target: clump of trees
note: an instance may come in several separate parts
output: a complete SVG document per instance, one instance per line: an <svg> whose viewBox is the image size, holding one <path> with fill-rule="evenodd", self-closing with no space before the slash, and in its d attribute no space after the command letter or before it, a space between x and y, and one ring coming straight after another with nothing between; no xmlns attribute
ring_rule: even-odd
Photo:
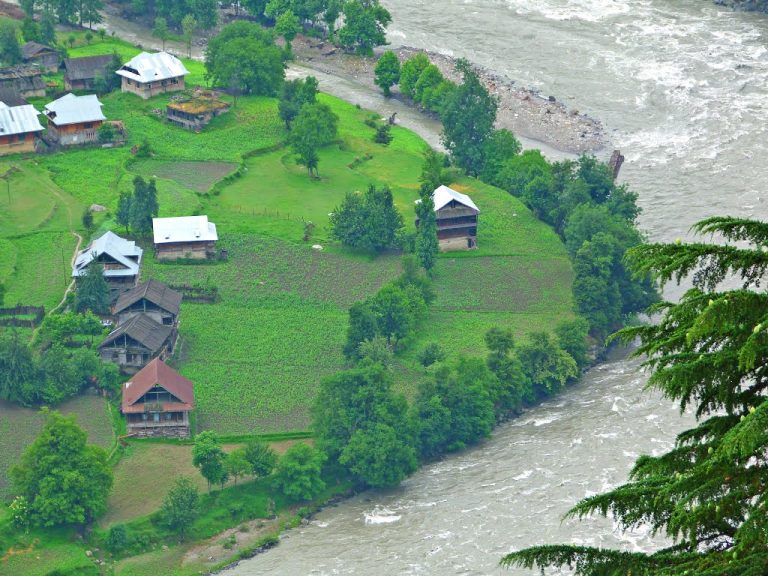
<svg viewBox="0 0 768 576"><path fill-rule="evenodd" d="M299 442L290 447L280 459L277 465L274 477L275 486L285 495L294 500L309 500L317 496L325 487L325 483L322 478L322 470L326 457L324 453L304 443Z"/></svg>
<svg viewBox="0 0 768 576"><path fill-rule="evenodd" d="M280 91L278 105L278 112L280 117L285 123L286 129L290 130L293 121L298 115L304 105L309 104L315 104L318 91L318 80L312 76L308 76L307 78L303 79L290 80L283 83Z"/></svg>
<svg viewBox="0 0 768 576"><path fill-rule="evenodd" d="M348 192L340 206L334 209L330 217L332 237L352 248L375 252L379 252L399 246L401 231L404 225L402 216L394 205L392 191L386 186L377 189L374 185L370 185L366 193Z"/></svg>
<svg viewBox="0 0 768 576"><path fill-rule="evenodd" d="M588 546L551 545L528 548L506 556L501 563L528 568L568 567L581 576L597 574L710 575L748 575L765 573L768 550L765 501L768 404L765 393L768 352L768 298L762 285L768 264L764 248L768 241L768 223L716 216L694 225L695 232L723 237L726 244L684 243L641 245L628 251L632 272L649 275L663 283L691 278L693 285L677 303L665 302L651 306L648 313L660 316L658 323L621 330L615 337L625 342L641 342L634 355L646 357L645 364L652 372L647 385L696 415L696 425L678 434L674 446L664 454L639 456L627 483L609 491L583 499L567 513L567 517L609 516L622 530L644 527L669 539L670 544L652 553L622 551ZM739 276L742 285L728 289L725 279Z"/></svg>
<svg viewBox="0 0 768 576"><path fill-rule="evenodd" d="M297 162L306 167L310 176L318 177L319 149L333 141L336 137L338 129L338 116L325 104L315 102L303 104L294 120L289 138L292 149L297 156Z"/></svg>
<svg viewBox="0 0 768 576"><path fill-rule="evenodd" d="M181 31L183 21L186 16L193 18L201 29L206 30L213 28L218 23L217 4L216 0L134 0L124 7L128 15L136 17L147 18L154 23L159 18L164 19L168 28Z"/></svg>
<svg viewBox="0 0 768 576"><path fill-rule="evenodd" d="M285 54L274 42L274 32L251 22L239 21L224 27L220 33L210 39L205 55L206 77L217 85L247 94L272 96L277 95L282 85L285 74L283 63Z"/></svg>
<svg viewBox="0 0 768 576"><path fill-rule="evenodd" d="M99 0L83 0L77 3L66 0L51 0L44 2L36 2L32 0L21 0L19 4L28 19L32 20L35 16L35 9L41 10L41 36L39 40L51 45L56 42L54 35L47 30L52 29L55 22L66 24L83 26L86 22L89 27L103 21L102 17L99 11L103 9L103 2ZM33 39L25 37L27 41Z"/></svg>
<svg viewBox="0 0 768 576"><path fill-rule="evenodd" d="M48 413L43 429L34 441L24 452L18 464L11 468L9 474L13 489L17 495L14 514L21 517L16 521L27 525L48 527L71 524L86 525L105 511L107 497L112 484L112 471L108 464L106 451L99 447L86 444L87 435L77 424L73 416L66 417L55 411Z"/></svg>
<svg viewBox="0 0 768 576"><path fill-rule="evenodd" d="M127 233L129 228L133 233L142 236L152 232L152 219L159 214L159 206L157 194L156 182L153 177L147 182L140 176L136 176L133 181L133 193L125 191L120 193L116 214L116 222L125 227Z"/></svg>
<svg viewBox="0 0 768 576"><path fill-rule="evenodd" d="M104 270L100 262L93 260L85 270L85 274L77 278L74 305L76 311L82 313L89 311L98 314L108 314L111 302L109 288L103 274Z"/></svg>

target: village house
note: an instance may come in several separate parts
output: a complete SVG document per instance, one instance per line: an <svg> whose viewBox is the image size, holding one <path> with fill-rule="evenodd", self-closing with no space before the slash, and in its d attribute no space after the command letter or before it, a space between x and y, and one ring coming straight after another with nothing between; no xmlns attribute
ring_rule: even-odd
<svg viewBox="0 0 768 576"><path fill-rule="evenodd" d="M36 64L46 71L51 72L57 72L60 62L60 55L57 50L49 46L32 41L30 41L21 46L21 51L23 62L30 64Z"/></svg>
<svg viewBox="0 0 768 576"><path fill-rule="evenodd" d="M182 295L160 282L153 280L149 280L126 292L120 294L113 309L113 315L118 316L118 324L122 324L137 314L146 314L159 324L170 326L176 326Z"/></svg>
<svg viewBox="0 0 768 576"><path fill-rule="evenodd" d="M108 231L90 244L87 248L79 252L75 260L72 275L76 279L84 274L93 261L97 261L102 264L104 270L103 274L112 292L117 293L129 290L135 286L139 275L143 251L134 241L129 241L118 236L112 232Z"/></svg>
<svg viewBox="0 0 768 576"><path fill-rule="evenodd" d="M0 101L0 155L12 154L23 152L34 152L36 143L37 137L44 129L38 118L39 112L31 105L9 106Z"/></svg>
<svg viewBox="0 0 768 576"><path fill-rule="evenodd" d="M438 243L441 251L462 250L471 249L477 247L477 226L479 210L469 196L458 192L442 184L432 195L436 219ZM420 223L417 218L416 225Z"/></svg>
<svg viewBox="0 0 768 576"><path fill-rule="evenodd" d="M160 260L178 259L180 258L203 259L215 256L215 244L218 239L216 225L208 220L207 215L169 218L153 218L153 234L156 257Z"/></svg>
<svg viewBox="0 0 768 576"><path fill-rule="evenodd" d="M154 358L166 358L173 352L177 334L175 326L159 324L147 314L140 313L131 317L125 322L118 325L99 346L99 353L102 360L108 362L112 362L118 365L124 373L135 373Z"/></svg>
<svg viewBox="0 0 768 576"><path fill-rule="evenodd" d="M121 67L116 73L122 77L121 91L133 93L145 99L163 93L183 90L185 87L184 76L190 74L181 61L174 56L165 52L152 53L142 52Z"/></svg>
<svg viewBox="0 0 768 576"><path fill-rule="evenodd" d="M62 146L73 145L81 145L98 141L98 129L106 118L101 110L102 104L95 95L77 96L70 93L46 105L44 111L48 121L47 139Z"/></svg>
<svg viewBox="0 0 768 576"><path fill-rule="evenodd" d="M140 437L167 437L188 438L190 434L190 413L194 408L193 383L179 374L160 359L154 359L122 386L121 412L125 415L128 434Z"/></svg>
<svg viewBox="0 0 768 576"><path fill-rule="evenodd" d="M108 70L113 58L111 55L94 56L65 59L63 63L64 70L64 86L66 90L93 90L96 78L104 78L106 73L112 73Z"/></svg>
<svg viewBox="0 0 768 576"><path fill-rule="evenodd" d="M215 117L220 115L229 110L230 106L229 104L215 97L205 96L201 95L178 101L172 102L167 105L166 116L169 121L182 127L187 129L199 131Z"/></svg>
<svg viewBox="0 0 768 576"><path fill-rule="evenodd" d="M34 65L21 65L17 66L0 68L0 90L7 90L20 95L25 98L40 97L44 97L46 87L42 77L42 69Z"/></svg>

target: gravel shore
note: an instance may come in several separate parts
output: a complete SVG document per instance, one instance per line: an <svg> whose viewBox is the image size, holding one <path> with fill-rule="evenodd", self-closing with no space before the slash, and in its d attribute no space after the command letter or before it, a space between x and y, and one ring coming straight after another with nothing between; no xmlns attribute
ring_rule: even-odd
<svg viewBox="0 0 768 576"><path fill-rule="evenodd" d="M497 127L509 129L517 135L532 140L538 141L563 152L579 154L587 152L594 153L605 148L607 141L603 127L599 121L566 106L551 97L545 97L533 90L517 86L513 80L476 66L476 70L485 85L499 100ZM347 54L322 41L301 37L294 41L293 50L298 62L309 68L361 84L368 88L378 90L373 81L376 57L368 58ZM455 59L441 54L425 52L446 78L456 81L461 79L455 68ZM400 59L404 60L421 50L408 47L393 49ZM409 101L394 88L392 97Z"/></svg>

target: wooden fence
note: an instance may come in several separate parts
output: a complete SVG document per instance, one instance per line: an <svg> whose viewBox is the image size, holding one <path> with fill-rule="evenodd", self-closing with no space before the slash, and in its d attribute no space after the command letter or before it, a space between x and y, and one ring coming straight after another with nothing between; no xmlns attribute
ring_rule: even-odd
<svg viewBox="0 0 768 576"><path fill-rule="evenodd" d="M220 298L217 286L209 287L204 287L185 284L170 284L168 287L181 293L185 302L208 303L212 304L218 302Z"/></svg>
<svg viewBox="0 0 768 576"><path fill-rule="evenodd" d="M42 321L45 315L45 311L44 307L27 306L19 305L13 308L0 308L0 326L8 326L34 328L38 326ZM18 318L18 316L31 316L35 316L32 318Z"/></svg>

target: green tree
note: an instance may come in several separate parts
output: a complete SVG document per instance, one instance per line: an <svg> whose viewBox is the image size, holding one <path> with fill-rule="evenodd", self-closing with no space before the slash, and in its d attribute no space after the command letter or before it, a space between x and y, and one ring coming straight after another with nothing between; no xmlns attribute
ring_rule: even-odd
<svg viewBox="0 0 768 576"><path fill-rule="evenodd" d="M765 394L768 359L768 298L762 285L768 262L764 247L768 242L768 225L759 221L714 217L698 223L692 228L700 234L713 234L725 240L725 244L685 243L642 245L630 250L627 257L635 274L650 274L663 283L691 278L693 285L677 303L665 302L653 305L648 312L660 318L654 324L624 329L616 336L626 342L641 342L634 355L646 356L645 366L652 371L647 386L696 414L695 426L678 434L674 447L664 454L638 457L626 484L583 500L568 512L568 517L610 516L622 530L643 526L672 540L670 545L652 553L628 552L584 546L556 545L531 548L506 556L502 563L526 567L571 566L577 575L622 574L665 576L694 575L739 575L764 574L766 566L768 517L764 514L765 500L768 405ZM724 281L739 277L742 285L734 286Z"/></svg>
<svg viewBox="0 0 768 576"><path fill-rule="evenodd" d="M5 19L0 22L0 59L7 65L14 65L22 62L22 56L18 36L18 28L15 22Z"/></svg>
<svg viewBox="0 0 768 576"><path fill-rule="evenodd" d="M100 125L98 131L98 139L100 143L108 143L114 141L116 136L116 132L113 124L109 122L105 122Z"/></svg>
<svg viewBox="0 0 768 576"><path fill-rule="evenodd" d="M432 101L432 92L445 80L441 72L434 64L430 64L420 74L413 88L413 96L414 100L426 108L426 103Z"/></svg>
<svg viewBox="0 0 768 576"><path fill-rule="evenodd" d="M192 41L194 34L198 27L198 22L192 14L186 14L181 21L182 34L187 47L188 57L192 58L191 49Z"/></svg>
<svg viewBox="0 0 768 576"><path fill-rule="evenodd" d="M284 38L286 44L286 48L289 53L291 52L291 44L292 42L301 30L299 19L290 9L279 16L276 21L275 28L276 33Z"/></svg>
<svg viewBox="0 0 768 576"><path fill-rule="evenodd" d="M370 339L364 340L359 344L358 349L361 364L364 363L379 364L385 368L389 368L392 362L394 356L392 348L387 339L379 335Z"/></svg>
<svg viewBox="0 0 768 576"><path fill-rule="evenodd" d="M290 130L292 121L299 113L302 107L306 104L312 104L316 103L316 96L318 92L318 81L313 76L309 76L304 79L289 80L283 83L280 92L278 104L278 112L281 119L285 122L286 128Z"/></svg>
<svg viewBox="0 0 768 576"><path fill-rule="evenodd" d="M415 252L422 267L427 271L431 271L436 263L439 248L436 219L432 190L422 187L419 201L415 207L417 221L415 245Z"/></svg>
<svg viewBox="0 0 768 576"><path fill-rule="evenodd" d="M191 14L194 18L198 27L204 30L207 30L215 27L218 21L217 3L216 0L191 0L190 4Z"/></svg>
<svg viewBox="0 0 768 576"><path fill-rule="evenodd" d="M443 107L441 118L443 122L442 142L457 165L464 169L467 174L474 175L481 173L484 166L484 144L492 133L498 105L496 98L490 95L486 88L482 85L477 74L467 60L461 59L456 64L457 70L462 73L463 83L457 87Z"/></svg>
<svg viewBox="0 0 768 576"><path fill-rule="evenodd" d="M497 419L503 419L511 414L518 413L525 403L533 400L531 383L523 368L522 363L514 349L514 340L511 330L493 327L485 335L485 342L489 351L486 361L487 368L495 375L496 380L489 389L490 396L493 403Z"/></svg>
<svg viewBox="0 0 768 576"><path fill-rule="evenodd" d="M21 33L23 38L25 42L36 41L40 41L40 28L37 22L35 22L30 16L26 16L23 21L21 28Z"/></svg>
<svg viewBox="0 0 768 576"><path fill-rule="evenodd" d="M273 96L278 93L284 79L283 53L274 43L273 33L252 22L238 21L223 28L221 32L209 41L205 56L206 76L216 84L226 87L230 86L232 76L236 74L243 89L248 94Z"/></svg>
<svg viewBox="0 0 768 576"><path fill-rule="evenodd" d="M234 479L237 484L238 479L251 473L252 467L246 456L245 448L239 448L228 454L225 459L224 466L228 476Z"/></svg>
<svg viewBox="0 0 768 576"><path fill-rule="evenodd" d="M251 468L250 472L257 478L266 477L272 474L277 464L278 458L274 450L265 442L258 440L251 440L245 447L245 456Z"/></svg>
<svg viewBox="0 0 768 576"><path fill-rule="evenodd" d="M414 98L415 85L424 69L430 65L430 61L426 54L422 53L418 53L405 61L402 65L399 76L400 88L401 93L411 98Z"/></svg>
<svg viewBox="0 0 768 576"><path fill-rule="evenodd" d="M369 302L356 302L350 307L347 334L347 339L344 348L344 353L347 358L352 359L358 359L360 356L360 345L365 341L370 341L377 337L378 333L377 321L376 316Z"/></svg>
<svg viewBox="0 0 768 576"><path fill-rule="evenodd" d="M105 548L113 554L118 554L122 551L129 545L130 541L127 529L125 524L116 524L111 526L108 532L105 542Z"/></svg>
<svg viewBox="0 0 768 576"><path fill-rule="evenodd" d="M30 18L30 20L34 17L35 13L35 6L36 0L20 0L19 5L24 12L26 16L25 20ZM29 41L29 39L26 40Z"/></svg>
<svg viewBox="0 0 768 576"><path fill-rule="evenodd" d="M297 443L290 447L280 459L275 474L275 483L278 489L286 496L294 500L310 500L319 494L325 487L325 483L322 479L322 467L326 455L304 443Z"/></svg>
<svg viewBox="0 0 768 576"><path fill-rule="evenodd" d="M190 479L186 477L178 477L164 499L160 510L160 514L163 521L169 528L178 533L183 541L189 528L199 514L199 497L198 490Z"/></svg>
<svg viewBox="0 0 768 576"><path fill-rule="evenodd" d="M44 10L41 17L40 24L40 41L45 44L53 46L56 42L55 29L55 20L52 12L48 10Z"/></svg>
<svg viewBox="0 0 768 576"><path fill-rule="evenodd" d="M484 143L484 164L481 176L484 181L491 183L495 183L503 167L508 160L520 154L522 147L520 143L511 131L503 129L493 131Z"/></svg>
<svg viewBox="0 0 768 576"><path fill-rule="evenodd" d="M103 21L100 11L104 7L101 0L80 0L78 14L81 27L85 21L90 29L93 24L97 24ZM89 30L85 36L88 43L92 40L93 35Z"/></svg>
<svg viewBox="0 0 768 576"><path fill-rule="evenodd" d="M39 370L34 357L28 345L15 330L0 332L0 399L27 405L34 402L35 386L39 379Z"/></svg>
<svg viewBox="0 0 768 576"><path fill-rule="evenodd" d="M77 312L84 312L89 310L97 314L108 314L111 301L109 288L103 274L103 266L97 260L93 260L88 266L84 275L80 276L77 280L77 288L75 298L75 308Z"/></svg>
<svg viewBox="0 0 768 576"><path fill-rule="evenodd" d="M131 221L131 210L132 196L130 192L122 191L119 196L116 214L116 223L125 227L126 234L128 233Z"/></svg>
<svg viewBox="0 0 768 576"><path fill-rule="evenodd" d="M394 52L390 51L385 51L379 59L375 68L375 83L382 89L385 96L387 97L391 96L391 87L399 82L400 76L400 61Z"/></svg>
<svg viewBox="0 0 768 576"><path fill-rule="evenodd" d="M372 55L374 46L386 44L386 38L385 31L387 26L391 21L391 14L376 0L349 0L343 5L344 25L339 31L337 35L340 45L349 50L353 50L360 54Z"/></svg>
<svg viewBox="0 0 768 576"><path fill-rule="evenodd" d="M162 50L165 51L165 45L170 33L169 31L168 24L166 19L162 17L157 17L155 19L152 31L152 35L160 39L162 43Z"/></svg>
<svg viewBox="0 0 768 576"><path fill-rule="evenodd" d="M584 318L578 317L572 320L560 322L556 327L555 331L560 345L576 362L579 368L583 368L589 363L588 350L588 340L589 324Z"/></svg>
<svg viewBox="0 0 768 576"><path fill-rule="evenodd" d="M335 25L341 14L343 2L340 0L327 0L325 9L322 16L323 21L327 27L329 37L333 37L335 33Z"/></svg>
<svg viewBox="0 0 768 576"><path fill-rule="evenodd" d="M93 214L89 208L86 208L82 214L81 219L83 226L87 231L91 230L94 224L93 218Z"/></svg>
<svg viewBox="0 0 768 576"><path fill-rule="evenodd" d="M292 149L298 157L297 162L307 167L310 177L314 174L317 178L319 161L318 152L319 148L331 142L337 135L338 116L325 104L314 103L312 104L304 104L296 117L291 131L290 138Z"/></svg>
<svg viewBox="0 0 768 576"><path fill-rule="evenodd" d="M436 363L444 361L446 358L446 354L442 346L438 342L433 342L426 345L418 355L418 360L420 364L426 368Z"/></svg>
<svg viewBox="0 0 768 576"><path fill-rule="evenodd" d="M579 371L575 360L564 350L560 346L556 339L546 332L535 332L529 335L529 340L518 347L517 352L524 372L531 381L535 398L543 398L554 394L563 389L569 381L578 377Z"/></svg>
<svg viewBox="0 0 768 576"><path fill-rule="evenodd" d="M378 252L397 246L399 234L404 225L402 216L394 205L393 195L389 187L378 188L371 184L364 194L348 192L340 206L334 209L330 217L332 237L340 241L345 245L354 248Z"/></svg>
<svg viewBox="0 0 768 576"><path fill-rule="evenodd" d="M30 519L34 525L51 526L89 523L105 510L107 497L112 484L112 473L107 461L107 453L101 448L86 444L86 434L77 424L73 416L67 418L56 412L49 412L43 429L31 445L25 449L19 463L11 468L9 473L15 492L25 498L29 504Z"/></svg>
<svg viewBox="0 0 768 576"><path fill-rule="evenodd" d="M130 203L130 227L134 233L141 235L148 235L152 230L152 219L158 215L159 209L157 197L156 183L153 177L148 183L140 176L136 176L133 181L134 191Z"/></svg>
<svg viewBox="0 0 768 576"><path fill-rule="evenodd" d="M369 487L391 487L399 485L401 481L415 471L418 465L415 451L409 438L389 424L379 422L355 431L339 458L339 462ZM403 406L403 418L405 413Z"/></svg>
<svg viewBox="0 0 768 576"><path fill-rule="evenodd" d="M218 484L223 487L228 478L228 475L224 465L226 455L222 449L217 434L212 431L204 431L196 436L192 452L194 466L199 469L202 475L208 483L208 489L210 492L211 484Z"/></svg>

